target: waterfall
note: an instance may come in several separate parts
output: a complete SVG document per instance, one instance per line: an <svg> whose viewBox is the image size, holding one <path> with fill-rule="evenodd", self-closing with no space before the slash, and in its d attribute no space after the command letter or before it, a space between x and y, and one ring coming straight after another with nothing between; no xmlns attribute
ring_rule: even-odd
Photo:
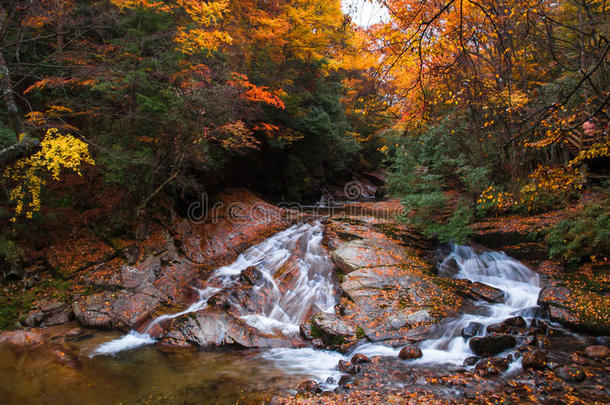
<svg viewBox="0 0 610 405"><path fill-rule="evenodd" d="M240 318L249 325L268 335L280 334L286 336L298 334L300 324L306 321L313 308L326 312L333 312L336 302L335 283L333 279L333 266L326 249L322 246L323 230L321 223L317 222L312 224L302 224L293 226L272 236L261 243L246 250L231 264L217 269L206 279L204 288L197 290L199 299L185 310L172 314L163 315L150 322L141 334L133 330L123 337L101 345L94 351L93 355L113 354L156 342L149 334L153 327L163 321L205 309L208 304L208 299L231 286L238 281L243 270L253 266L263 275L254 286L253 293L265 289L263 308L260 312L252 313L238 303L230 302L232 313L238 313ZM288 260L293 260L298 269L296 276L291 282L291 288L283 293L276 274Z"/></svg>
<svg viewBox="0 0 610 405"><path fill-rule="evenodd" d="M537 300L541 287L539 276L521 263L501 252L486 252L478 254L469 246L454 246L452 251L439 266L441 275L483 283L504 291L505 299L503 303L493 304L483 301L477 302L477 314L465 314L457 318L441 323L437 329L437 336L427 340L420 344L424 356L413 363L449 363L461 365L466 358L474 355L470 349L466 340L461 337L461 331L471 322L477 322L485 326L501 322L509 317L522 316L527 320L537 307ZM450 263L456 263L458 270L457 274L446 274Z"/></svg>

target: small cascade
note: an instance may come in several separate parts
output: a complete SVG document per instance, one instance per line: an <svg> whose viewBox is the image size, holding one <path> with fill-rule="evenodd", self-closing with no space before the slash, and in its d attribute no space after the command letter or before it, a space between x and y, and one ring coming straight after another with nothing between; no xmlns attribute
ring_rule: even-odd
<svg viewBox="0 0 610 405"><path fill-rule="evenodd" d="M159 323L190 313L200 311L206 308L211 297L233 286L240 278L242 271L252 267L256 269L258 277L253 288L253 295L257 295L259 312L252 313L238 302L230 301L231 313L235 313L249 325L268 335L290 336L298 334L300 324L306 321L314 308L326 312L333 312L336 301L335 283L333 279L333 266L328 253L322 245L323 231L321 223L305 224L293 226L272 236L263 242L246 250L232 264L219 268L213 272L205 282L204 288L197 290L199 299L189 307L181 312L159 316L148 325L142 333L133 331L119 339L100 345L92 355L111 354L156 342L148 333ZM292 260L297 269L296 275L291 273L290 288L281 285L282 275L275 274L281 270L288 260Z"/></svg>
<svg viewBox="0 0 610 405"><path fill-rule="evenodd" d="M419 344L424 356L413 363L448 363L461 365L465 359L473 355L466 340L462 338L461 331L472 322L477 322L485 326L501 322L510 317L521 316L529 320L537 307L537 300L541 287L540 276L521 263L501 252L486 252L478 254L470 246L454 246L453 250L439 266L440 275L483 283L503 291L505 298L503 303L493 304L483 301L477 302L478 309L477 314L465 314L457 318L442 323L437 329L437 335ZM453 275L449 269L454 269L457 263L458 272Z"/></svg>

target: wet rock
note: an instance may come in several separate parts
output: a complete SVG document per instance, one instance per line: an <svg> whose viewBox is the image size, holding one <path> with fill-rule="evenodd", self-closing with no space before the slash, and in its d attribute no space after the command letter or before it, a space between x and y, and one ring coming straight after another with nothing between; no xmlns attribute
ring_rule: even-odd
<svg viewBox="0 0 610 405"><path fill-rule="evenodd" d="M586 376L582 369L572 366L561 366L563 367L558 367L554 369L554 373L560 378L565 381L571 383L576 383L584 381L586 378Z"/></svg>
<svg viewBox="0 0 610 405"><path fill-rule="evenodd" d="M477 363L475 367L475 373L483 377L487 377L497 375L504 371L508 369L509 363L507 359L495 357L491 357L482 360Z"/></svg>
<svg viewBox="0 0 610 405"><path fill-rule="evenodd" d="M610 337L606 336L596 336L594 340L595 345L599 345L610 346Z"/></svg>
<svg viewBox="0 0 610 405"><path fill-rule="evenodd" d="M350 362L344 360L340 360L337 366L340 371L346 373L351 374L355 374L360 371L360 367Z"/></svg>
<svg viewBox="0 0 610 405"><path fill-rule="evenodd" d="M526 321L520 316L515 317L506 319L500 323L492 324L487 327L487 332L506 333L510 332L514 329L521 328L526 326Z"/></svg>
<svg viewBox="0 0 610 405"><path fill-rule="evenodd" d="M247 282L251 284L252 285L258 285L262 283L264 278L264 277L261 271L259 270L254 266L250 266L241 272L241 276L242 280Z"/></svg>
<svg viewBox="0 0 610 405"><path fill-rule="evenodd" d="M323 339L317 338L316 338L311 341L312 346L316 349L322 349L326 348L326 346L322 340Z"/></svg>
<svg viewBox="0 0 610 405"><path fill-rule="evenodd" d="M43 342L43 336L39 333L32 331L17 330L19 331L0 332L0 343L7 343L20 346L33 345L39 344Z"/></svg>
<svg viewBox="0 0 610 405"><path fill-rule="evenodd" d="M492 324L488 326L487 325L486 331L489 333L505 333L510 332L510 327L503 322L499 322L501 323Z"/></svg>
<svg viewBox="0 0 610 405"><path fill-rule="evenodd" d="M360 353L358 354L356 354L352 357L351 362L354 364L358 364L371 362L371 359L365 355Z"/></svg>
<svg viewBox="0 0 610 405"><path fill-rule="evenodd" d="M548 359L546 353L541 350L531 350L533 351L525 352L523 355L522 365L524 369L528 369L532 368L533 369L542 370L546 368Z"/></svg>
<svg viewBox="0 0 610 405"><path fill-rule="evenodd" d="M83 326L95 328L128 330L147 319L150 315L159 305L160 299L156 296L144 293L135 293L123 290L116 293L110 292L99 293L77 299L73 302L72 307L74 314L78 320Z"/></svg>
<svg viewBox="0 0 610 405"><path fill-rule="evenodd" d="M64 365L75 369L79 369L82 367L82 363L75 354L62 348L63 349L54 349L50 351L55 357L58 362Z"/></svg>
<svg viewBox="0 0 610 405"><path fill-rule="evenodd" d="M584 353L586 357L597 360L602 360L606 358L610 355L610 350L607 346L601 345L597 345L593 346L590 346L586 348Z"/></svg>
<svg viewBox="0 0 610 405"><path fill-rule="evenodd" d="M492 356L500 353L516 345L516 340L514 336L506 334L497 334L493 333L483 337L475 337L470 339L469 346L474 353L481 356Z"/></svg>
<svg viewBox="0 0 610 405"><path fill-rule="evenodd" d="M461 335L464 339L468 339L472 337L476 336L483 332L484 328L484 325L478 322L470 322L467 327L466 327L461 331Z"/></svg>
<svg viewBox="0 0 610 405"><path fill-rule="evenodd" d="M509 326L516 327L524 327L526 326L526 322L524 318L520 316L516 316L516 317L509 318L503 321L503 323Z"/></svg>
<svg viewBox="0 0 610 405"><path fill-rule="evenodd" d="M300 393L318 393L322 392L321 387L320 389L319 384L312 380L308 380L303 382L298 385L297 390Z"/></svg>
<svg viewBox="0 0 610 405"><path fill-rule="evenodd" d="M35 303L32 310L29 313L24 322L28 327L39 326L44 327L58 325L66 323L70 321L72 317L72 310L64 303L60 301L46 300L40 300Z"/></svg>
<svg viewBox="0 0 610 405"><path fill-rule="evenodd" d="M546 336L536 336L535 342L539 348L546 349L550 349L552 346L552 341Z"/></svg>
<svg viewBox="0 0 610 405"><path fill-rule="evenodd" d="M549 285L544 287L541 291L538 298L538 304L546 308L548 311L550 319L572 328L589 331L598 334L606 334L610 333L610 318L602 311L598 313L583 309L581 303L586 302L596 302L599 308L607 308L610 304L610 297L580 288L574 285L562 284L558 282L554 282Z"/></svg>
<svg viewBox="0 0 610 405"><path fill-rule="evenodd" d="M312 333L312 326L310 322L306 322L299 327L300 336L305 339L308 340L313 340L314 338L313 334Z"/></svg>
<svg viewBox="0 0 610 405"><path fill-rule="evenodd" d="M576 353L574 353L570 355L570 361L575 364L583 366L588 366L590 363L590 361Z"/></svg>
<svg viewBox="0 0 610 405"><path fill-rule="evenodd" d="M464 366L472 366L476 364L480 359L480 357L476 356L472 356L467 358L466 358L463 363Z"/></svg>
<svg viewBox="0 0 610 405"><path fill-rule="evenodd" d="M469 282L463 289L459 289L457 292L464 297L479 301L483 300L492 303L500 303L504 302L505 296L503 291L480 282Z"/></svg>
<svg viewBox="0 0 610 405"><path fill-rule="evenodd" d="M327 344L340 344L348 340L355 338L356 331L337 316L333 314L323 313L318 313L312 317L311 322L316 333L320 333L320 338Z"/></svg>
<svg viewBox="0 0 610 405"><path fill-rule="evenodd" d="M259 347L292 346L291 341L278 337L273 337L265 335L257 329L249 325L243 320L215 307L209 307L197 312L173 319L168 331L177 339L185 341L196 346L211 346L234 345L249 348Z"/></svg>
<svg viewBox="0 0 610 405"><path fill-rule="evenodd" d="M530 326L530 330L532 333L545 335L548 333L549 327L548 329L548 324L542 320L537 319L533 319L531 322Z"/></svg>
<svg viewBox="0 0 610 405"><path fill-rule="evenodd" d="M410 359L421 358L423 354L420 348L413 346L409 346L405 347L400 351L398 356L402 359Z"/></svg>

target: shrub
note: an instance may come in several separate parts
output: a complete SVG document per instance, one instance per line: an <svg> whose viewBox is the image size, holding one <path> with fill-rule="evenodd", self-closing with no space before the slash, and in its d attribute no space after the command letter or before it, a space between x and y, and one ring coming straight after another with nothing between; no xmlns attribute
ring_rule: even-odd
<svg viewBox="0 0 610 405"><path fill-rule="evenodd" d="M600 201L586 203L581 210L571 217L558 223L550 229L545 239L548 245L550 258L561 259L567 265L574 266L585 261L599 262L608 261L610 241L610 198L607 196Z"/></svg>

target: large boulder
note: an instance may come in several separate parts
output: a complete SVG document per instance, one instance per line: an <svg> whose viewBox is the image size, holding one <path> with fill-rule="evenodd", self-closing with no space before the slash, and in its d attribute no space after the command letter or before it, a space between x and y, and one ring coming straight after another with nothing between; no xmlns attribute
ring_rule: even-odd
<svg viewBox="0 0 610 405"><path fill-rule="evenodd" d="M356 329L360 337L365 337L374 342L384 341L395 346L402 346L422 339L429 330L431 325L451 313L458 310L462 301L449 287L439 282L430 270L430 264L424 260L420 251L405 246L399 230L393 229L389 231L381 226L382 222L376 220L374 224L334 221L328 225L328 237L336 248L332 254L333 261L342 272L340 287L345 296L340 303L345 316Z"/></svg>
<svg viewBox="0 0 610 405"><path fill-rule="evenodd" d="M548 311L550 319L575 329L588 331L593 333L606 335L610 333L610 296L585 289L575 283L563 282L552 282L541 290L538 299L538 304L546 308ZM595 302L595 306L590 304Z"/></svg>

